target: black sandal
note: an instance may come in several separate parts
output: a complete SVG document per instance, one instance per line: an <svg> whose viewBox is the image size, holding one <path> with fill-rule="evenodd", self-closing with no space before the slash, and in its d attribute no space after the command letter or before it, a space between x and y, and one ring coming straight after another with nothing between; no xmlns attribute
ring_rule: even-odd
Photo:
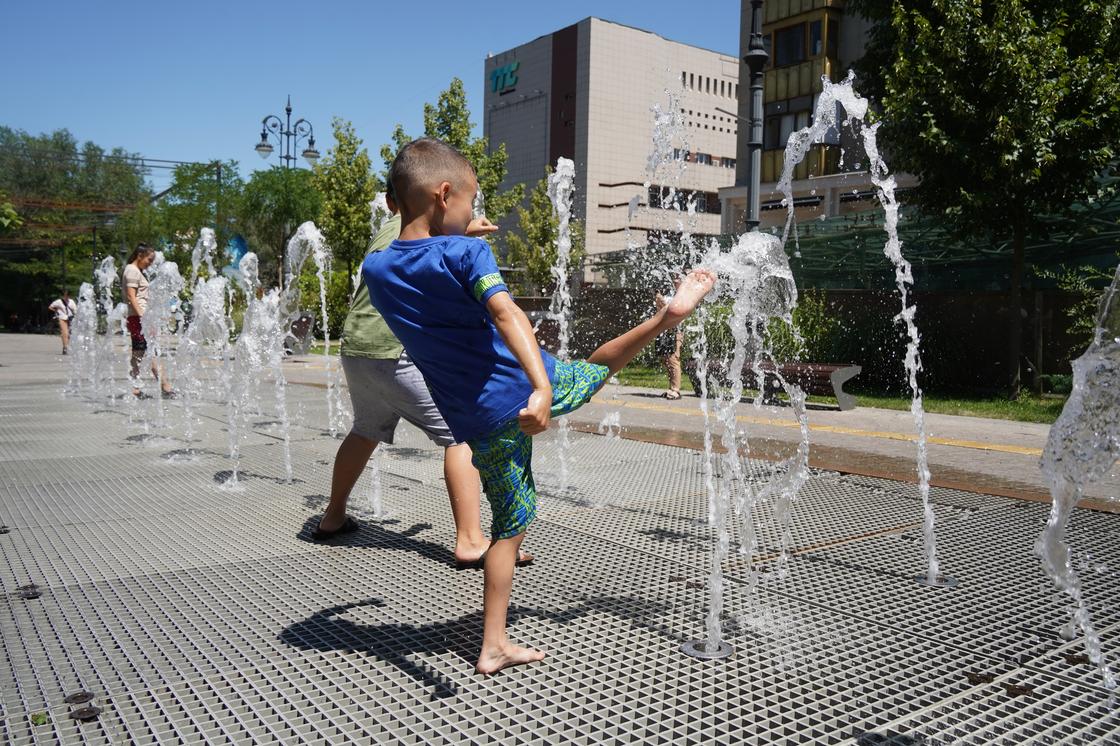
<svg viewBox="0 0 1120 746"><path fill-rule="evenodd" d="M324 541L342 535L354 532L361 528L361 524L352 517L348 515L342 525L337 529L330 531L326 531L320 528L316 528L311 534L311 538L316 541Z"/></svg>

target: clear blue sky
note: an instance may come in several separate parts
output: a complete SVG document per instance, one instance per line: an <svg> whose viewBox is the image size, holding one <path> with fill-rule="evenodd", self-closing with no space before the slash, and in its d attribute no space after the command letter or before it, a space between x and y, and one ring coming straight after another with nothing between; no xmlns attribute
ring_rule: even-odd
<svg viewBox="0 0 1120 746"><path fill-rule="evenodd" d="M422 103L434 100L456 75L465 82L476 131L481 118L484 60L488 52L500 52L592 15L649 30L668 38L731 54L738 50L739 1L689 2L653 0L620 0L616 2L513 0L506 2L258 2L195 0L188 2L83 1L8 3L4 11L5 39L0 48L0 68L6 72L0 103L0 124L37 134L67 127L80 141L91 140L108 149L117 145L148 157L181 160L237 159L244 175L278 160L262 161L252 149L259 136L261 117L282 112L287 94L292 95L293 115L313 122L320 152L331 146L330 121L335 114L351 120L379 166L377 151L399 121L412 136L422 132ZM157 171L151 181L159 188L168 178Z"/></svg>

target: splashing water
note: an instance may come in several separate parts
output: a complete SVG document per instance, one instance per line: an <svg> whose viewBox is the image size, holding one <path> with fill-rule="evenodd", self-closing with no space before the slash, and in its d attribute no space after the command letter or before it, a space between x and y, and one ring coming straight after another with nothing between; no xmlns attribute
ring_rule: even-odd
<svg viewBox="0 0 1120 746"><path fill-rule="evenodd" d="M813 144L833 139L840 126L849 126L860 135L861 143L868 158L868 171L878 199L884 210L884 227L888 237L883 251L895 267L895 278L901 301L901 311L896 318L905 325L908 341L904 361L904 366L912 394L911 412L917 435L916 469L919 481L919 492L923 507L923 526L924 548L927 564L925 583L934 586L948 584L940 574L936 548L935 515L929 499L930 477L927 454L927 440L921 389L918 382L918 374L922 369L919 347L920 336L914 320L917 307L909 304L909 290L914 281L910 263L903 256L897 230L900 209L895 194L896 183L879 153L877 142L878 123L869 126L866 122L868 102L857 94L853 87L854 74L850 72L845 80L835 84L823 77L823 89L818 98L812 124L791 134L785 148L783 171L778 183L788 215L781 241L785 244L793 226L795 246L797 242L792 181L795 166L803 160ZM846 119L840 119L839 113L842 108Z"/></svg>
<svg viewBox="0 0 1120 746"><path fill-rule="evenodd" d="M557 357L564 362L568 359L572 301L570 283L571 230L570 225L575 172L574 161L561 157L557 161L555 170L548 176L548 195L558 222L555 262L551 270L555 285L547 318L556 322L558 329L558 342ZM560 418L558 425L558 447L560 467L559 480L559 492L567 493L569 477L570 426L567 418Z"/></svg>
<svg viewBox="0 0 1120 746"><path fill-rule="evenodd" d="M602 435L606 435L607 437L616 439L621 436L620 412L616 410L605 415L600 421L597 426L597 432Z"/></svg>
<svg viewBox="0 0 1120 746"><path fill-rule="evenodd" d="M71 325L71 357L67 391L87 395L93 395L96 384L96 346L97 312L93 285L89 283L82 283L79 289L76 314Z"/></svg>
<svg viewBox="0 0 1120 746"><path fill-rule="evenodd" d="M382 462L382 451L379 447L374 452L370 461L370 483L367 495L367 511L370 518L381 519L387 517L389 513L383 508L382 499L382 486L381 482Z"/></svg>
<svg viewBox="0 0 1120 746"><path fill-rule="evenodd" d="M161 252L156 252L156 259L151 266L147 308L141 318L141 329L148 345L138 370L141 376L155 364L161 378L160 386L167 380L174 380L174 359L169 356L175 346L174 339L176 330L181 329L183 318L179 296L185 285L175 262L165 260ZM162 396L152 398L156 413L156 425L161 428L166 424L165 417L166 413ZM139 389L140 381L136 380L133 385Z"/></svg>
<svg viewBox="0 0 1120 746"><path fill-rule="evenodd" d="M1103 655L1100 640L1084 598L1082 583L1074 567L1067 537L1067 526L1073 510L1088 485L1109 473L1120 452L1120 270L1118 266L1110 287L1105 291L1099 307L1093 339L1085 353L1072 362L1073 388L1060 416L1051 428L1041 462L1052 496L1052 508L1047 525L1034 548L1044 568L1056 586L1069 596L1074 605L1071 625L1081 630L1089 658L1098 669L1105 686L1111 690L1117 689L1117 679Z"/></svg>
<svg viewBox="0 0 1120 746"><path fill-rule="evenodd" d="M284 299L284 306L294 314L298 305L298 279L306 260L310 257L315 264L320 296L320 321L324 339L322 358L325 371L327 415L327 427L331 437L336 437L341 430L345 429L345 413L337 386L334 362L330 354L329 318L327 304L328 279L331 273L332 255L321 232L311 220L300 225L288 244L287 293Z"/></svg>
<svg viewBox="0 0 1120 746"><path fill-rule="evenodd" d="M95 270L94 275L99 298L100 311L106 315L107 325L106 333L100 337L95 347L96 395L99 400L114 402L116 397L113 391L113 382L115 378L115 354L113 348L113 328L109 316L113 307L112 298L113 286L118 278L114 260L111 256L103 259Z"/></svg>
<svg viewBox="0 0 1120 746"><path fill-rule="evenodd" d="M215 272L212 260L217 247L214 231L207 227L203 227L192 251L191 260L191 270L189 285L194 287L198 278L198 271L204 262L207 268L209 277L213 277Z"/></svg>
<svg viewBox="0 0 1120 746"><path fill-rule="evenodd" d="M758 550L754 524L755 506L759 498L753 485L746 456L749 452L746 434L739 426L736 408L742 397L744 383L740 372L746 367L748 350L757 359L768 356L763 344L762 331L770 320L777 318L791 324L797 293L786 255L778 239L768 234L753 232L742 235L728 253L713 244L700 263L720 277L717 289L708 299L722 298L732 302L728 322L734 343L726 369L729 373L729 385L717 389L715 412L724 453L720 455L720 478L710 480L710 519L717 535L709 581L711 602L706 619L706 649L710 653L717 651L722 640L723 582L722 567L730 549L730 533L726 522L733 506L740 520L742 554L750 558ZM791 503L807 475L807 464L802 464L801 455L807 462L808 446L806 439L803 455L800 451L787 468L788 482L767 486L768 494L780 494ZM786 385L794 399L801 402L800 412L802 417L804 396L797 387ZM752 567L751 586L757 581L757 571Z"/></svg>
<svg viewBox="0 0 1120 746"><path fill-rule="evenodd" d="M248 299L242 329L235 345L238 374L244 381L258 381L256 373L272 375L273 380L274 402L279 422L283 448L283 463L286 483L291 483L293 478L291 455L290 426L287 404L286 380L283 371L286 314L282 310L281 294L278 288L259 294L259 263L256 253L248 252L240 260L235 278Z"/></svg>

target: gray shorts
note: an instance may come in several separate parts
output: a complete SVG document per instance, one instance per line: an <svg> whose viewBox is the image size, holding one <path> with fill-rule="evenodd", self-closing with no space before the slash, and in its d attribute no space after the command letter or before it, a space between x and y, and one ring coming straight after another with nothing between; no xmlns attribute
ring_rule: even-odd
<svg viewBox="0 0 1120 746"><path fill-rule="evenodd" d="M396 360L342 356L341 360L347 383L354 414L351 432L362 437L392 444L396 426L402 418L419 428L436 444L445 447L455 445L456 441L435 405L421 373L405 352Z"/></svg>

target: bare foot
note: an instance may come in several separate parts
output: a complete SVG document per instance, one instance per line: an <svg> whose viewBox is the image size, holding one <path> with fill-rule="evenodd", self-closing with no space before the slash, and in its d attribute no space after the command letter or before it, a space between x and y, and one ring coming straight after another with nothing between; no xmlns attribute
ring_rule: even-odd
<svg viewBox="0 0 1120 746"><path fill-rule="evenodd" d="M482 559L489 546L488 542L480 545L474 546L468 544L460 545L456 545L454 552L454 556L457 563L464 564L475 563ZM531 564L535 559L533 555L527 551L519 549L516 564L518 566L525 566Z"/></svg>
<svg viewBox="0 0 1120 746"><path fill-rule="evenodd" d="M704 269L694 269L684 278L676 292L666 307L666 317L672 321L674 325L678 324L691 314L716 283L716 275L711 271Z"/></svg>
<svg viewBox="0 0 1120 746"><path fill-rule="evenodd" d="M476 668L476 672L484 674L493 674L506 667L536 662L545 659L545 653L541 651L520 647L508 643L504 646L491 651L484 649L481 653Z"/></svg>

